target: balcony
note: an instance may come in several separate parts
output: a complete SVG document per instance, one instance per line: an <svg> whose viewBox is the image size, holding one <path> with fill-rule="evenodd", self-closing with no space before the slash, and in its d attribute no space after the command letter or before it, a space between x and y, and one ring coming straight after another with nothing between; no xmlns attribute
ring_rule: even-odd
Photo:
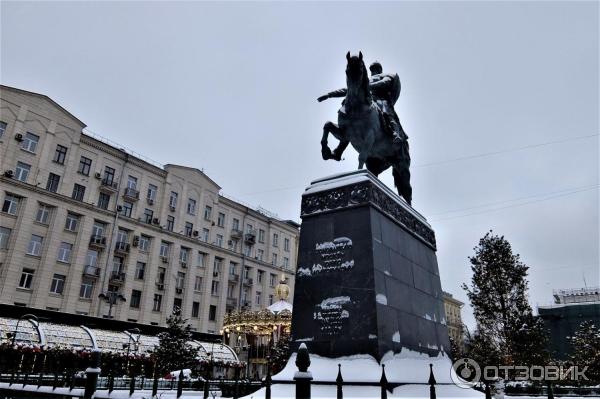
<svg viewBox="0 0 600 399"><path fill-rule="evenodd" d="M183 269L187 268L187 264L188 265L186 261L180 261L180 264L181 268L185 268Z"/></svg>
<svg viewBox="0 0 600 399"><path fill-rule="evenodd" d="M111 194L116 192L118 187L117 183L112 180L113 179L109 180L105 178L101 180L100 190L106 193Z"/></svg>
<svg viewBox="0 0 600 399"><path fill-rule="evenodd" d="M256 230L253 230L246 232L244 239L245 244L248 245L254 245L256 242Z"/></svg>
<svg viewBox="0 0 600 399"><path fill-rule="evenodd" d="M253 284L253 279L251 278L246 278L243 280L243 284L246 286L252 286Z"/></svg>
<svg viewBox="0 0 600 399"><path fill-rule="evenodd" d="M129 199L127 200L135 201L139 200L139 191L133 188L129 187L127 187L124 192L123 195L124 199Z"/></svg>
<svg viewBox="0 0 600 399"><path fill-rule="evenodd" d="M176 294L182 294L183 292L183 288L181 287L176 287L175 290Z"/></svg>
<svg viewBox="0 0 600 399"><path fill-rule="evenodd" d="M235 274L229 274L228 280L231 282L238 282L239 280L239 275Z"/></svg>
<svg viewBox="0 0 600 399"><path fill-rule="evenodd" d="M106 248L106 237L99 235L92 235L90 238L90 244L89 242L90 247L92 247L98 249L102 249Z"/></svg>
<svg viewBox="0 0 600 399"><path fill-rule="evenodd" d="M157 278L156 283L155 282L158 291L164 291L165 287L164 280L158 279Z"/></svg>
<svg viewBox="0 0 600 399"><path fill-rule="evenodd" d="M243 233L241 230L237 229L232 229L231 232L230 236L232 240L238 240L242 238L243 234Z"/></svg>
<svg viewBox="0 0 600 399"><path fill-rule="evenodd" d="M242 306L242 308L249 309L253 306L252 305L251 301L243 301Z"/></svg>
<svg viewBox="0 0 600 399"><path fill-rule="evenodd" d="M83 275L89 277L99 277L100 273L100 268L95 266L89 265L85 265L83 271Z"/></svg>
<svg viewBox="0 0 600 399"><path fill-rule="evenodd" d="M130 244L126 242L117 242L115 246L115 254L119 254L126 255L129 253L130 249Z"/></svg>
<svg viewBox="0 0 600 399"><path fill-rule="evenodd" d="M121 272L117 272L113 271L110 276L110 283L113 284L123 284L125 281L125 273Z"/></svg>
<svg viewBox="0 0 600 399"><path fill-rule="evenodd" d="M226 297L226 307L231 308L236 308L238 303L238 302L237 298L232 298L228 297L227 299Z"/></svg>

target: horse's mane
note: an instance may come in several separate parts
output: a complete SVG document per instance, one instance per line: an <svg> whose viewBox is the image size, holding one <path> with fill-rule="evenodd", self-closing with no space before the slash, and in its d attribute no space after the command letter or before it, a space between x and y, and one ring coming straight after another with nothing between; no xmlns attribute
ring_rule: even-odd
<svg viewBox="0 0 600 399"><path fill-rule="evenodd" d="M361 59L362 75L361 87L365 92L365 98L368 104L369 104L373 101L371 92L370 88L370 84L367 70L365 65L363 61Z"/></svg>

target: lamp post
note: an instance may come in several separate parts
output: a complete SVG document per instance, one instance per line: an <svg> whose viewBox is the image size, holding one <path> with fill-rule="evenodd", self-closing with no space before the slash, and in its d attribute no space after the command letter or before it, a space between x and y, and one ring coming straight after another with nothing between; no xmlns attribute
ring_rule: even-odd
<svg viewBox="0 0 600 399"><path fill-rule="evenodd" d="M132 338L134 342L134 353L138 353L137 352L139 348L139 341L141 333L139 329L138 328L134 328L132 329L127 331L129 339L127 344L123 344L123 349L127 348L126 357L127 360L126 365L126 369L129 369L129 357ZM133 333L137 334L137 338L133 339Z"/></svg>
<svg viewBox="0 0 600 399"><path fill-rule="evenodd" d="M104 317L109 318L109 319L113 318L112 315L112 311L113 305L117 304L117 300L124 302L126 301L126 298L121 294L116 291L109 291L98 294L98 297L105 300L109 305L109 311L107 316Z"/></svg>
<svg viewBox="0 0 600 399"><path fill-rule="evenodd" d="M21 316L20 316L16 324L15 329L13 333L8 333L7 334L8 337L11 338L11 342L11 346L14 346L17 336L19 325L21 321L21 320L25 319L29 320L34 319L37 323L38 319L36 315L30 314L25 314ZM12 334L12 338L11 335L11 334Z"/></svg>

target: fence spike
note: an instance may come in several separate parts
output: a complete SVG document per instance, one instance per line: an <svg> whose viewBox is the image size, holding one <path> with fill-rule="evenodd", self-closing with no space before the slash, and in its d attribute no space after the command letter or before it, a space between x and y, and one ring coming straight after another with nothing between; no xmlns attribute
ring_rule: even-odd
<svg viewBox="0 0 600 399"><path fill-rule="evenodd" d="M381 399L387 399L387 391L388 381L385 372L385 364L382 364L382 375L380 380L381 392Z"/></svg>
<svg viewBox="0 0 600 399"><path fill-rule="evenodd" d="M338 364L338 373L336 378L337 390L337 399L343 399L343 378L341 372L341 364Z"/></svg>
<svg viewBox="0 0 600 399"><path fill-rule="evenodd" d="M436 380L432 369L433 365L431 363L429 364L430 372L428 383L430 386L430 399L436 399L436 390L435 386L436 384Z"/></svg>
<svg viewBox="0 0 600 399"><path fill-rule="evenodd" d="M177 394L177 398L180 398L182 394L183 384L183 379L184 377L183 370L180 370L179 377L178 376Z"/></svg>
<svg viewBox="0 0 600 399"><path fill-rule="evenodd" d="M265 399L271 399L271 386L272 382L271 375L271 370L270 363L267 363L267 374L265 378L265 384L266 388L265 393Z"/></svg>

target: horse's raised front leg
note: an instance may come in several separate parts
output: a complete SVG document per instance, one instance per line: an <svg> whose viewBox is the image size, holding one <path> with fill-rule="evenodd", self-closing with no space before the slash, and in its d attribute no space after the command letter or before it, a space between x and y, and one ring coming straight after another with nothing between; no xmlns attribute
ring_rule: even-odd
<svg viewBox="0 0 600 399"><path fill-rule="evenodd" d="M341 160L341 156L345 149L349 143L347 140L344 140L344 135L342 130L337 125L330 121L325 123L323 130L323 134L321 142L322 149L321 147L322 156L324 160L333 159L339 161ZM329 133L333 134L340 141L337 147L332 152L328 146L328 137Z"/></svg>

